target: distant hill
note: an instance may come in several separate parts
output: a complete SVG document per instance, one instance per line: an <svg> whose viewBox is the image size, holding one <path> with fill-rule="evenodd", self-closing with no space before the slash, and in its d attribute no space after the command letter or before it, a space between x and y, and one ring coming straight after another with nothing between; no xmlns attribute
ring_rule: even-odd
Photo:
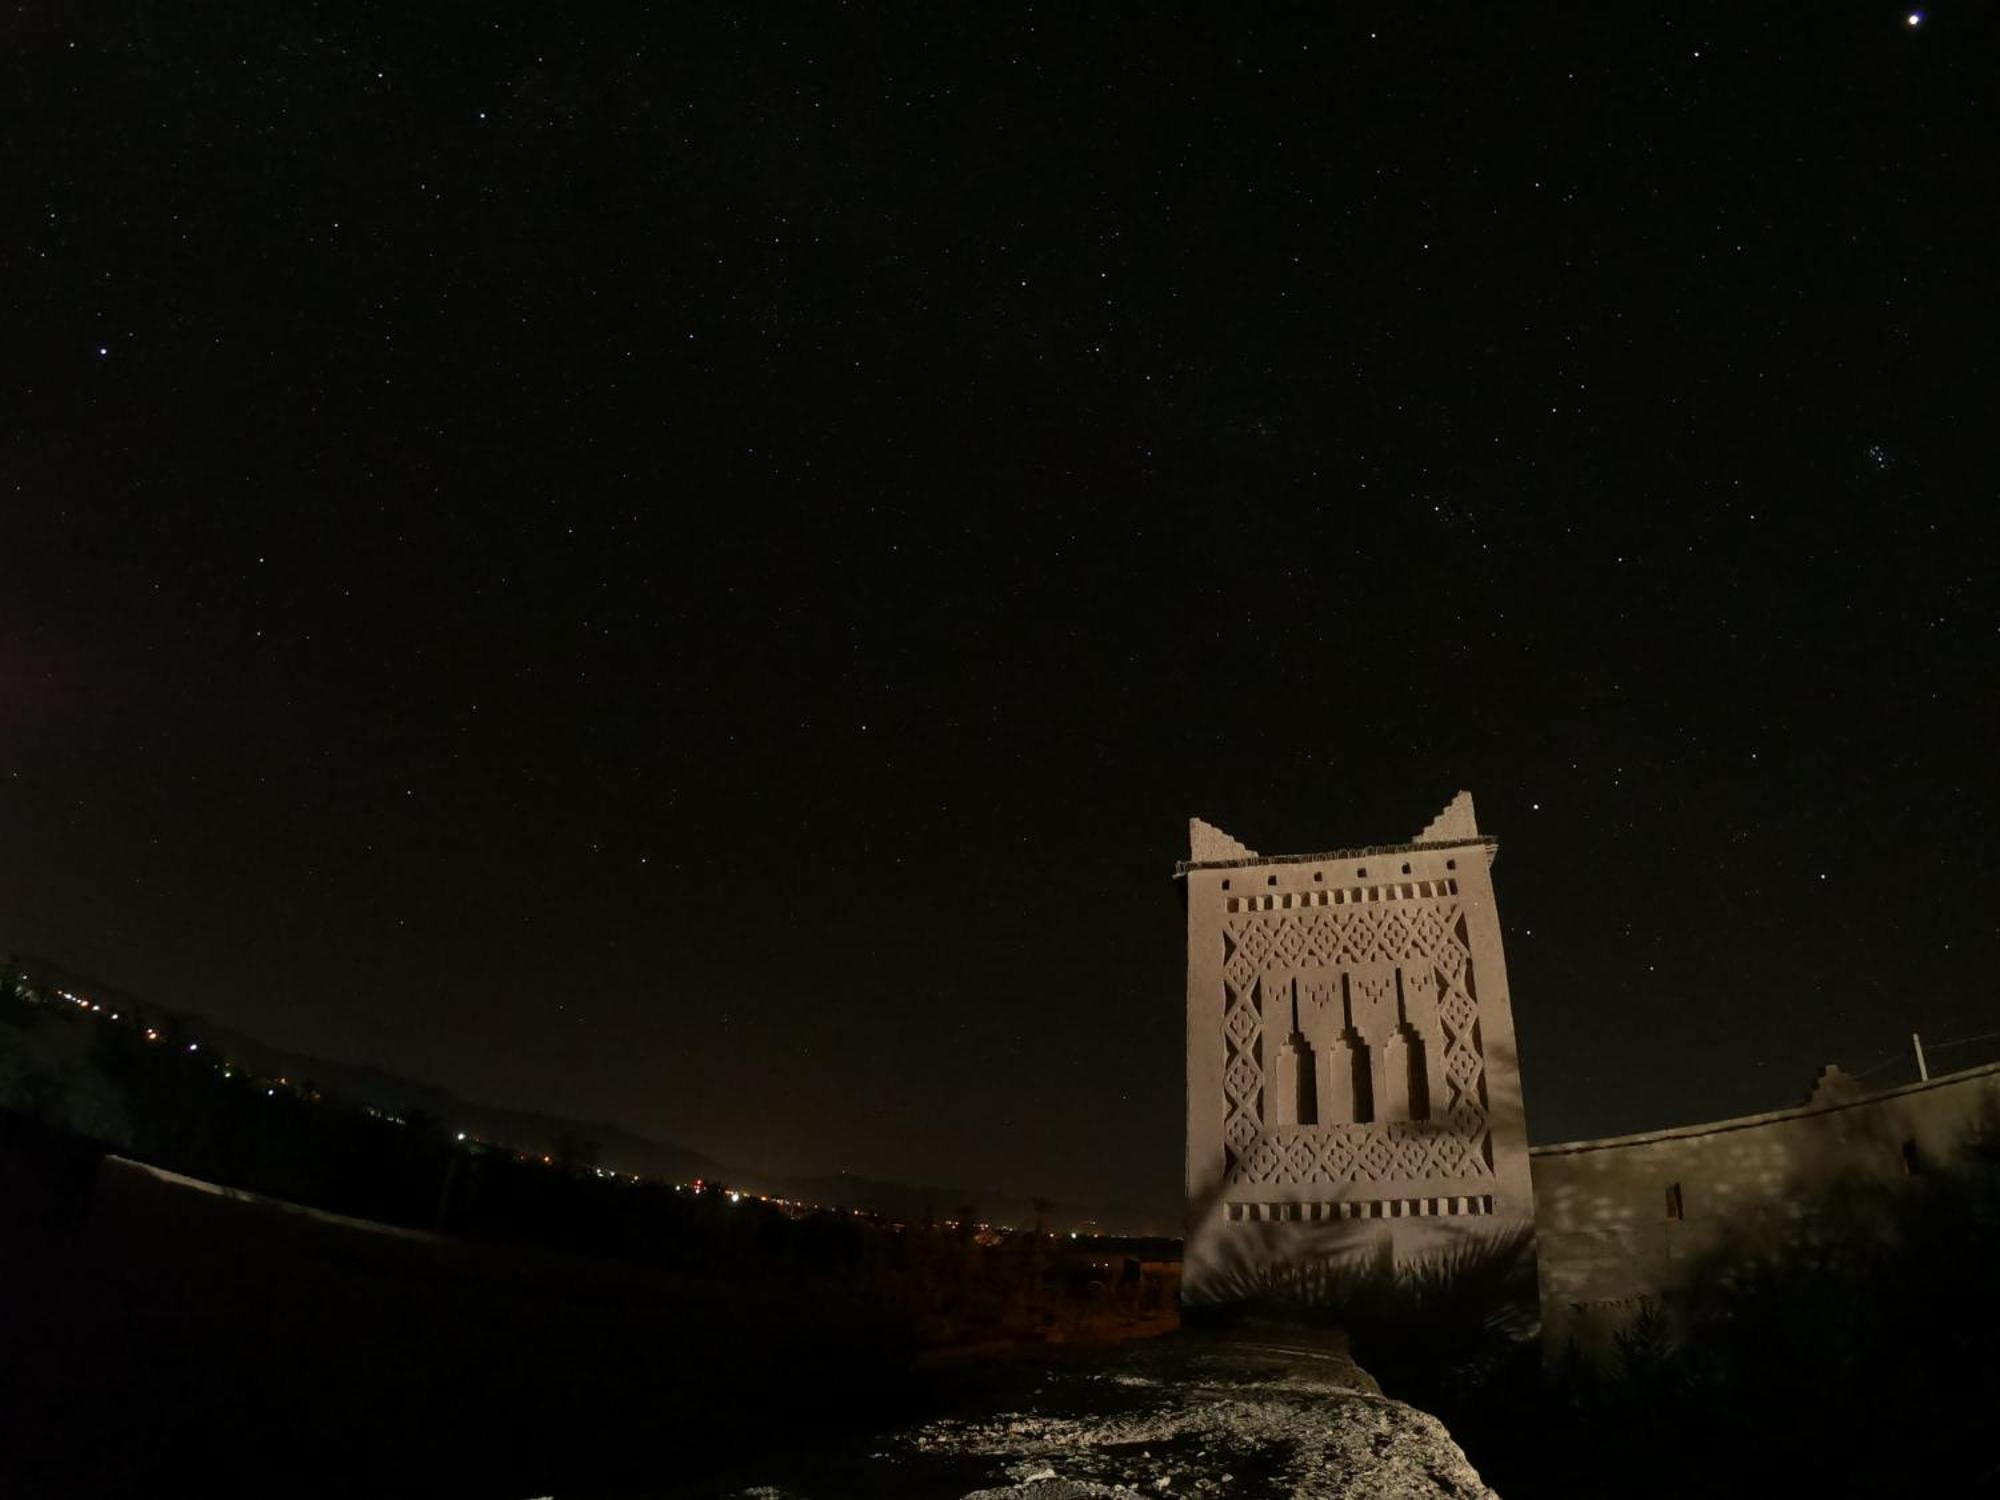
<svg viewBox="0 0 2000 1500"><path fill-rule="evenodd" d="M40 959L19 956L9 963L35 984L95 998L147 1024L173 1028L258 1076L309 1084L326 1096L407 1118L420 1112L449 1129L533 1155L557 1155L580 1146L591 1148L593 1163L613 1170L677 1182L718 1181L755 1192L829 1208L852 1209L905 1222L953 1219L970 1206L978 1221L1022 1227L1034 1224L1035 1210L1030 1196L1001 1190L917 1185L850 1174L792 1176L719 1160L677 1143L658 1140L607 1122L593 1122L468 1101L443 1088L368 1065L319 1057L278 1047L194 1013L170 1010ZM1159 1223L1159 1215L1126 1206L1087 1208L1056 1203L1042 1215L1046 1226L1059 1232L1086 1227L1109 1233L1175 1233L1179 1226Z"/></svg>
<svg viewBox="0 0 2000 1500"><path fill-rule="evenodd" d="M709 1156L675 1143L656 1140L610 1123L579 1120L465 1100L447 1089L376 1068L286 1050L195 1016L181 1017L183 1028L255 1074L309 1083L323 1094L406 1118L420 1111L453 1132L459 1131L530 1154L557 1154L568 1148L588 1146L595 1164L619 1171L681 1182L730 1179L729 1169Z"/></svg>

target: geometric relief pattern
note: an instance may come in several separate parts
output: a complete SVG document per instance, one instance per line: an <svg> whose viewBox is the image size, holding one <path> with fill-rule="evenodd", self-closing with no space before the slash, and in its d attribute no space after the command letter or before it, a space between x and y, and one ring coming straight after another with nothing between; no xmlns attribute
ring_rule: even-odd
<svg viewBox="0 0 2000 1500"><path fill-rule="evenodd" d="M1225 1167L1231 1182L1283 1185L1491 1177L1476 1004L1470 989L1472 964L1459 902L1449 898L1231 913L1224 926ZM1407 984L1435 985L1443 1049L1441 1061L1444 1108L1433 1120L1280 1127L1267 1124L1266 1101L1271 1083L1258 986L1268 971L1319 967L1343 971L1382 964L1400 966Z"/></svg>
<svg viewBox="0 0 2000 1500"><path fill-rule="evenodd" d="M1241 1107L1254 1108L1256 1093L1261 1083L1260 1073L1248 1054L1240 1053L1229 1066L1225 1074L1225 1084L1233 1100Z"/></svg>
<svg viewBox="0 0 2000 1500"><path fill-rule="evenodd" d="M1390 1122L1328 1127L1278 1127L1258 1133L1241 1152L1232 1179L1235 1183L1285 1186L1488 1178L1493 1175L1482 1153L1448 1123Z"/></svg>
<svg viewBox="0 0 2000 1500"><path fill-rule="evenodd" d="M1263 1111L1262 1022L1257 1003L1254 978L1246 978L1239 984L1225 983L1227 1000L1224 1029L1227 1058L1223 1075L1227 1108L1224 1126L1225 1152L1232 1169L1258 1140L1262 1130Z"/></svg>

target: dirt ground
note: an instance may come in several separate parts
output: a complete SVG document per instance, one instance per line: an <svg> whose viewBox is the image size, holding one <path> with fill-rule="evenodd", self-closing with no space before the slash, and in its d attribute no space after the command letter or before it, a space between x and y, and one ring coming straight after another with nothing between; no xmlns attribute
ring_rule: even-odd
<svg viewBox="0 0 2000 1500"><path fill-rule="evenodd" d="M1016 1360L982 1389L973 1384L952 1412L866 1440L748 1463L721 1480L666 1494L751 1500L803 1500L862 1495L900 1500L1070 1500L1074 1497L1196 1495L1319 1497L1486 1497L1492 1495L1437 1419L1382 1396L1373 1379L1353 1363L1338 1335L1314 1337L1251 1330L1227 1335L1185 1332L1105 1351Z"/></svg>

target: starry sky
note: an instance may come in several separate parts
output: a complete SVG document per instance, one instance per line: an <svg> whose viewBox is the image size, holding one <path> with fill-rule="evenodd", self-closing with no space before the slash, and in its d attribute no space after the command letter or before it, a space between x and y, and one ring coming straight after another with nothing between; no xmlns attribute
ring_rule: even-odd
<svg viewBox="0 0 2000 1500"><path fill-rule="evenodd" d="M1408 839L1463 785L1502 844L1496 872L1534 1140L1633 1130L1791 1103L1828 1060L1901 1082L1910 1030L1943 1040L2000 1030L1994 876L1995 259L2000 219L1992 7L1605 5L1152 8L238 0L189 6L18 5L3 23L9 218L0 254L0 943L300 1049L380 1064L488 1101L610 1120L748 1164L1011 1189L1174 1212L1182 1153L1183 914L1171 871L1194 813L1270 853Z"/></svg>

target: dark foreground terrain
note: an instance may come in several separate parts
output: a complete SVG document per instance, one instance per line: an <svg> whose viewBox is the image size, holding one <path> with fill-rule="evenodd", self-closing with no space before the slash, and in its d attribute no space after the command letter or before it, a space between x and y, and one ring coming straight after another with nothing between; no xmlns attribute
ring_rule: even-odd
<svg viewBox="0 0 2000 1500"><path fill-rule="evenodd" d="M0 1162L8 1219L1 1227L0 1493L9 1497L198 1494L720 1497L1061 1497L1110 1494L1481 1495L1488 1493L1437 1421L1381 1395L1335 1334L1174 1333L1171 1317L1055 1321L1036 1339L920 1351L909 1323L824 1281L737 1279L538 1249L454 1239L277 1203L42 1137L24 1151L19 1136Z"/></svg>
<svg viewBox="0 0 2000 1500"><path fill-rule="evenodd" d="M454 1240L278 1207L80 1152L68 1161L13 1156L3 1177L8 1219L0 1228L0 1493L10 1497L205 1494L531 1496L641 1493L781 1444L819 1441L920 1410L908 1346L895 1326L862 1303L798 1286L742 1283L617 1261Z"/></svg>

